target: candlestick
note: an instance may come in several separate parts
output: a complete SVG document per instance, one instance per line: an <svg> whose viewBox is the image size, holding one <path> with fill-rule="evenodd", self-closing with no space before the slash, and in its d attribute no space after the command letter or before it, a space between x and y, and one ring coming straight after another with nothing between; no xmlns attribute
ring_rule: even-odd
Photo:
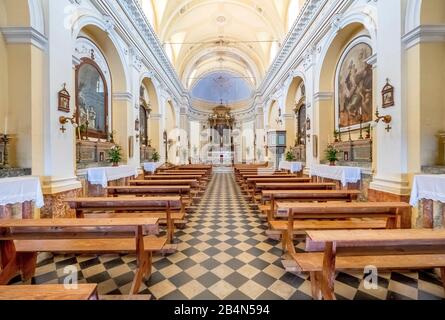
<svg viewBox="0 0 445 320"><path fill-rule="evenodd" d="M8 117L6 114L5 118L5 122L4 133L6 136L8 133Z"/></svg>
<svg viewBox="0 0 445 320"><path fill-rule="evenodd" d="M2 140L4 144L3 161L3 168L9 168L9 164L8 144L10 140L9 136L5 134L4 136L3 134Z"/></svg>

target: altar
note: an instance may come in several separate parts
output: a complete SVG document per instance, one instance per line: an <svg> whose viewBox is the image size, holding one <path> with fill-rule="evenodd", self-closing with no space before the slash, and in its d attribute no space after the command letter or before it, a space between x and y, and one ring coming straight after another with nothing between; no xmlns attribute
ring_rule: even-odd
<svg viewBox="0 0 445 320"><path fill-rule="evenodd" d="M221 165L230 166L233 164L234 158L234 152L226 151L211 151L213 152L209 152L207 162L214 165Z"/></svg>
<svg viewBox="0 0 445 320"><path fill-rule="evenodd" d="M138 169L134 166L128 166L125 165L117 167L105 167L91 168L87 170L87 179L88 185L87 192L88 196L95 197L100 197L106 195L106 189L111 183L114 185L128 185L128 180L131 178L137 178L139 174Z"/></svg>
<svg viewBox="0 0 445 320"><path fill-rule="evenodd" d="M0 179L0 218L19 218L28 219L33 218L34 208L42 208L44 205L44 200L40 181L39 177L28 176L24 177L5 178ZM21 214L15 214L15 211L21 211ZM15 210L19 205L21 207Z"/></svg>
<svg viewBox="0 0 445 320"><path fill-rule="evenodd" d="M350 184L357 184L361 182L362 169L357 167L338 166L320 165L315 165L315 164L311 166L310 173L311 177L318 179L328 179L340 182L343 188L352 187L357 187L355 186L350 186Z"/></svg>

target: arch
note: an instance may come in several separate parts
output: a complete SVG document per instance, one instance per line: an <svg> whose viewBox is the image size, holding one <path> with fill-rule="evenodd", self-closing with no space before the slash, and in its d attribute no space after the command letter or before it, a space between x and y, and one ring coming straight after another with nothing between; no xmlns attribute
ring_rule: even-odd
<svg viewBox="0 0 445 320"><path fill-rule="evenodd" d="M159 97L157 89L153 81L152 77L153 76L148 73L144 73L141 77L139 83L145 86L146 87L152 112L153 113L159 114L160 113L159 102Z"/></svg>
<svg viewBox="0 0 445 320"><path fill-rule="evenodd" d="M332 40L327 43L320 57L321 64L316 74L317 74L316 79L319 79L316 83L317 88L316 88L315 92L333 92L334 90L335 73L341 55L350 42L361 36L368 36L370 39L371 46L374 52L375 50L375 46L366 29L363 24L356 22L341 29Z"/></svg>
<svg viewBox="0 0 445 320"><path fill-rule="evenodd" d="M406 9L405 24L405 35L422 25L430 25L445 24L445 2L440 0L408 0Z"/></svg>
<svg viewBox="0 0 445 320"><path fill-rule="evenodd" d="M169 144L168 149L168 162L176 164L179 155L177 150L180 143L177 139L178 139L177 120L175 109L173 103L170 99L166 101L165 106L164 114L165 124L164 129L167 134L168 140L174 141L174 144Z"/></svg>
<svg viewBox="0 0 445 320"><path fill-rule="evenodd" d="M336 128L336 110L335 96L334 94L336 86L336 73L342 56L349 45L359 38L366 38L371 47L373 52L375 52L376 44L374 22L369 15L357 13L353 13L335 22L324 43L320 56L319 68L316 72L316 78L314 92L330 98L322 98L316 102L317 107L314 110L315 112L313 121L318 129L319 142L318 145L318 154L322 157L322 151L326 148L333 133Z"/></svg>
<svg viewBox="0 0 445 320"><path fill-rule="evenodd" d="M420 20L421 20L420 16L421 12L422 0L408 0L406 12L405 23L405 34L406 34L420 26Z"/></svg>
<svg viewBox="0 0 445 320"><path fill-rule="evenodd" d="M287 92L286 99L285 112L286 114L290 114L294 112L295 103L299 101L296 100L296 96L303 83L303 86L305 82L303 76L304 75L298 75L293 78L288 87L286 91Z"/></svg>
<svg viewBox="0 0 445 320"><path fill-rule="evenodd" d="M319 55L319 61L323 63L317 64L318 68L315 73L315 79L319 79L315 83L314 92L333 92L333 87L328 85L326 82L321 80L325 74L326 69L332 58L335 60L335 55L340 56L343 48L355 37L361 34L369 37L371 42L371 46L374 52L377 45L377 29L375 19L376 14L372 11L370 15L360 12L353 12L335 21L330 31L325 39ZM360 9L363 10L376 10L369 6L365 6ZM333 71L335 66L331 66ZM355 9L359 10L360 8Z"/></svg>
<svg viewBox="0 0 445 320"><path fill-rule="evenodd" d="M268 122L269 130L278 130L282 129L282 124L280 127L280 125L276 120L280 117L281 109L277 100L273 100L270 106L268 113Z"/></svg>
<svg viewBox="0 0 445 320"><path fill-rule="evenodd" d="M106 25L105 19L89 15L84 15L73 22L72 36L74 44L80 35L86 36L96 44L106 57L113 77L112 92L115 93L117 92L122 93L129 92L131 87L129 78L128 63L126 63L126 55L124 51L124 46L118 41L119 37L115 33L115 31Z"/></svg>

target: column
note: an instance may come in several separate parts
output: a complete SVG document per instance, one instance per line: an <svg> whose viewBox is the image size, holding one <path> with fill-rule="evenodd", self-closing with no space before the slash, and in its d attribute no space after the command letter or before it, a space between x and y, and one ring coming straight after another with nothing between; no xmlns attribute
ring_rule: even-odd
<svg viewBox="0 0 445 320"><path fill-rule="evenodd" d="M376 30L384 30L378 38L376 51L378 55L377 87L375 89L375 93L380 99L378 104L381 115L391 115L393 119L391 124L392 128L388 133L385 129L386 125L380 122L376 128L376 136L378 142L376 146L376 173L370 187L370 200L391 200L395 201L406 200L409 196L410 190L407 172L408 166L407 140L409 128L406 124L407 114L404 91L405 76L402 67L402 62L406 52L402 46L403 26L403 18L405 14L405 6L402 0L393 1L379 1L377 5L379 16ZM381 109L381 89L385 86L387 78L395 88L394 97L396 106L385 109Z"/></svg>

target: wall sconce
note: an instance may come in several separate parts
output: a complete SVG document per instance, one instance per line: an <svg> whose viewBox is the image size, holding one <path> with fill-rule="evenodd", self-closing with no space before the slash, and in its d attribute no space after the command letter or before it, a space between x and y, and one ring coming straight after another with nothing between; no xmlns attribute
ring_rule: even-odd
<svg viewBox="0 0 445 320"><path fill-rule="evenodd" d="M386 124L387 124L386 131L388 132L393 128L390 125L390 124L392 121L392 116L388 115L382 116L380 116L378 108L375 114L375 116L378 118L374 121L377 123L379 123L381 121Z"/></svg>
<svg viewBox="0 0 445 320"><path fill-rule="evenodd" d="M70 118L63 116L62 115L59 119L59 123L63 126L59 129L63 132L61 133L65 133L66 131L65 125L69 123L71 123L75 129L76 127L77 129L78 125L76 121L75 116L74 116Z"/></svg>

